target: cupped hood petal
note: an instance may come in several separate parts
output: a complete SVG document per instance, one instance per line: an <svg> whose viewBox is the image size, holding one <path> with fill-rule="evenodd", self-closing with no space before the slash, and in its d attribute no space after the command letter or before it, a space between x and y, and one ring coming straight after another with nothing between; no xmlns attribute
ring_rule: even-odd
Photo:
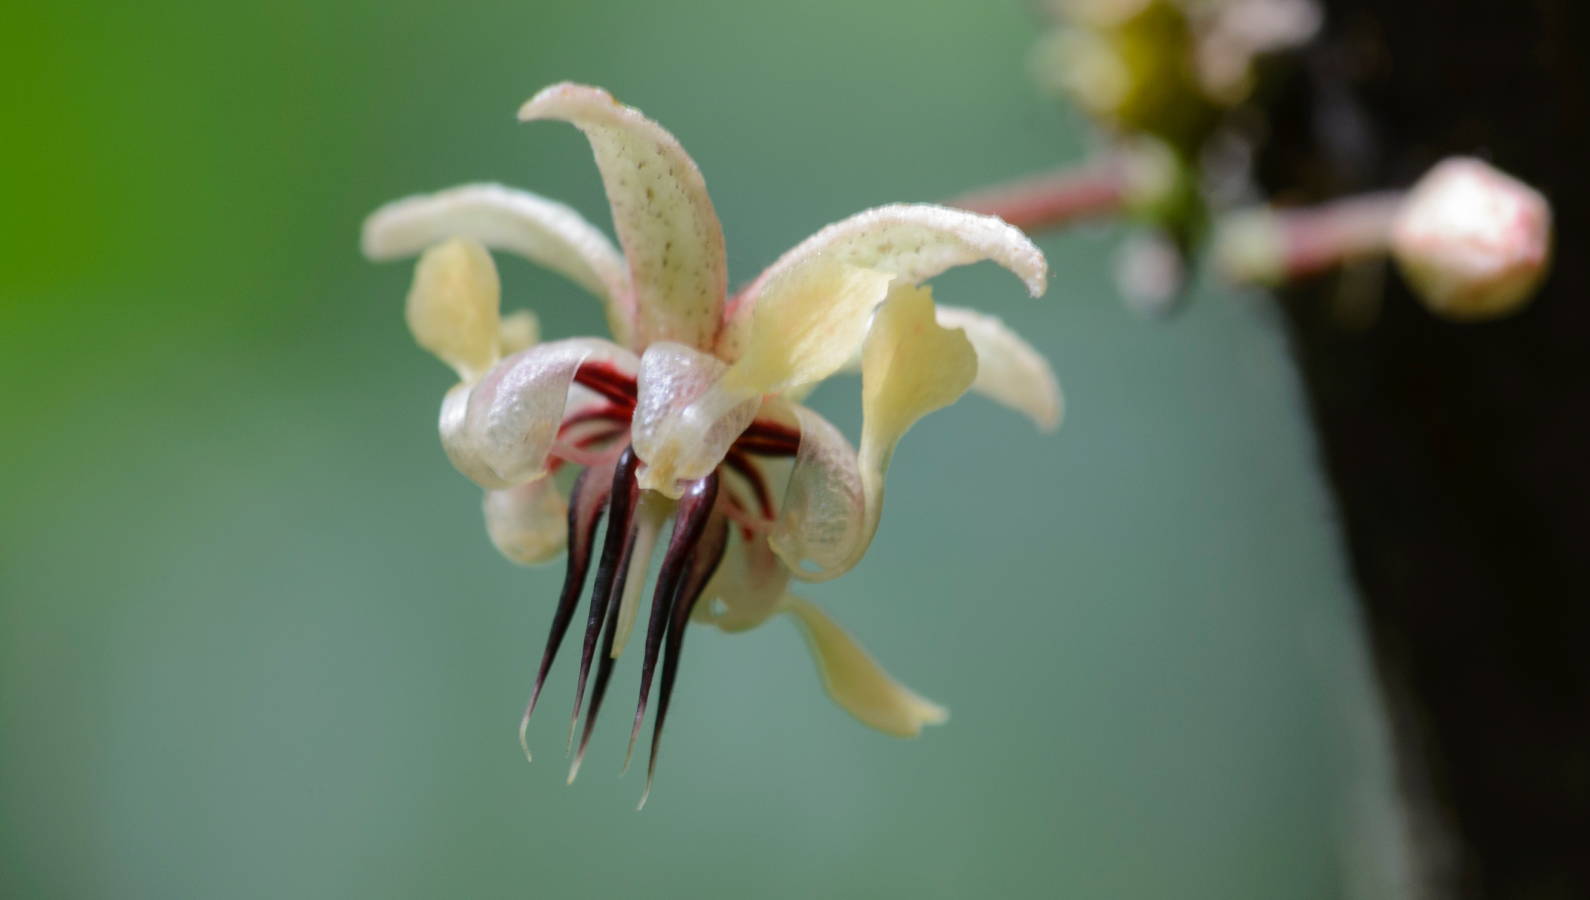
<svg viewBox="0 0 1590 900"><path fill-rule="evenodd" d="M638 398L631 429L632 444L643 465L637 476L641 487L676 498L680 495L679 482L705 477L722 462L730 446L751 422L760 406L760 395L725 390L720 384L729 366L711 355L678 343L664 342L651 345L642 356L637 380Z"/></svg>
<svg viewBox="0 0 1590 900"><path fill-rule="evenodd" d="M568 538L567 503L551 474L510 488L487 491L483 502L483 511L488 534L495 547L509 560L524 565L534 565L551 560L563 552Z"/></svg>
<svg viewBox="0 0 1590 900"><path fill-rule="evenodd" d="M768 542L775 553L802 578L832 577L847 569L859 557L870 537L867 533L867 501L856 452L837 428L809 408L795 407L801 433L799 449L779 507L779 516Z"/></svg>
<svg viewBox="0 0 1590 900"><path fill-rule="evenodd" d="M444 399L440 427L445 452L458 470L485 488L508 488L537 478L545 473L548 454L556 440L569 402L573 380L582 363L604 363L631 374L639 364L629 351L610 342L592 338L575 338L539 344L503 360L475 384L456 387Z"/></svg>

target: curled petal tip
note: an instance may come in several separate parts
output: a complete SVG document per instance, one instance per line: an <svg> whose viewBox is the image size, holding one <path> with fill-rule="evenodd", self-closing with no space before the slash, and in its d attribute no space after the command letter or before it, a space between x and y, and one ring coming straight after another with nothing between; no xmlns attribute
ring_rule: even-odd
<svg viewBox="0 0 1590 900"><path fill-rule="evenodd" d="M619 106L618 102L609 92L597 87L566 81L543 88L522 104L517 113L518 121L530 121L546 118L562 118L567 104L573 103L588 104L593 101Z"/></svg>
<svg viewBox="0 0 1590 900"><path fill-rule="evenodd" d="M373 261L383 261L390 258L394 254L387 254L382 252L384 248L381 241L381 223L379 219L385 207L366 217L361 227L359 244L361 254L367 259Z"/></svg>
<svg viewBox="0 0 1590 900"><path fill-rule="evenodd" d="M992 260L1018 277L1032 297L1042 296L1047 290L1047 262L1042 252L1023 231L997 217L934 204L894 204L871 210L882 221L914 224L958 238L967 249L977 251L977 255L951 264L963 264L980 258Z"/></svg>

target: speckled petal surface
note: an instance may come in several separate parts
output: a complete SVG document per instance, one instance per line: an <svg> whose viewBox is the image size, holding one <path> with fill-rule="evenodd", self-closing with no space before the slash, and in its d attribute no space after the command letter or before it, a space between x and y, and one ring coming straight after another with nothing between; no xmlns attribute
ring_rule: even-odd
<svg viewBox="0 0 1590 900"><path fill-rule="evenodd" d="M525 103L518 113L521 121L560 120L572 123L588 136L611 206L614 225L629 268L636 313L633 347L642 347L656 341L675 341L699 348L710 348L719 330L727 280L723 234L700 171L676 139L662 127L601 89L568 82L547 88Z"/></svg>

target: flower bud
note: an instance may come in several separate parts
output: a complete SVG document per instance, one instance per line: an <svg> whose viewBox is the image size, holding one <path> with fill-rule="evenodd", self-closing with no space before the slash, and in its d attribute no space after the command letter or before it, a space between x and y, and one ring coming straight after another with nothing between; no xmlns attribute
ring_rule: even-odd
<svg viewBox="0 0 1590 900"><path fill-rule="evenodd" d="M1551 235L1551 209L1544 195L1478 159L1454 158L1441 162L1413 187L1393 222L1391 243L1394 255L1406 280L1430 310L1449 319L1474 321L1498 317L1514 312L1526 303L1548 270Z"/></svg>

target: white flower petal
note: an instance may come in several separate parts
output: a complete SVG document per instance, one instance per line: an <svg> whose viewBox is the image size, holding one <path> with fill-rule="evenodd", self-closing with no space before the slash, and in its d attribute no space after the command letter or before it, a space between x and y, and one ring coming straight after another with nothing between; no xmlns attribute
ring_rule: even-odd
<svg viewBox="0 0 1590 900"><path fill-rule="evenodd" d="M726 265L722 230L699 169L672 135L635 109L622 105L604 90L565 82L542 90L518 111L521 121L552 119L568 121L587 135L603 178L617 233L628 263L636 310L635 347L658 341L676 341L700 348L710 348L719 330L726 287Z"/></svg>
<svg viewBox="0 0 1590 900"><path fill-rule="evenodd" d="M764 294L798 268L814 265L846 264L893 274L903 283L919 283L957 266L990 259L1020 277L1034 297L1045 291L1047 267L1042 254L1021 231L996 218L940 206L918 204L877 207L825 227L783 255L736 298L727 315L724 331L719 341L719 356L737 360L747 344L754 310Z"/></svg>
<svg viewBox="0 0 1590 900"><path fill-rule="evenodd" d="M430 194L407 197L383 206L365 220L362 236L363 251L370 259L385 260L412 255L452 237L469 237L493 249L516 253L561 274L603 300L616 338L627 344L632 316L626 264L609 239L571 207L536 195L493 184L470 184Z"/></svg>
<svg viewBox="0 0 1590 900"><path fill-rule="evenodd" d="M799 624L817 663L826 689L835 702L863 723L882 732L899 737L916 737L925 725L941 724L949 719L946 709L916 694L888 675L857 641L813 603L791 596L786 598L785 607Z"/></svg>
<svg viewBox="0 0 1590 900"><path fill-rule="evenodd" d="M641 487L678 499L678 481L705 477L721 463L729 447L753 419L761 403L758 395L728 390L721 383L728 365L710 355L678 343L660 342L648 347L639 364L637 405L631 427L633 446L643 465L636 475Z"/></svg>
<svg viewBox="0 0 1590 900"><path fill-rule="evenodd" d="M548 561L563 552L567 539L567 505L551 474L507 489L487 490L483 503L484 518L489 536L498 550L511 561L526 565L533 565Z"/></svg>
<svg viewBox="0 0 1590 900"><path fill-rule="evenodd" d="M540 344L502 361L472 388L456 387L444 400L441 422L442 439L449 458L460 471L485 488L506 488L540 477L546 470L547 456L554 444L570 399L572 379L583 362L606 362L627 373L633 371L638 363L630 352L610 342L589 338L576 338Z"/></svg>
<svg viewBox="0 0 1590 900"><path fill-rule="evenodd" d="M936 305L936 320L941 327L963 329L977 355L977 373L971 389L1028 416L1041 430L1052 431L1059 426L1063 413L1063 397L1057 380L1047 361L1040 353L997 317L961 307Z"/></svg>
<svg viewBox="0 0 1590 900"><path fill-rule="evenodd" d="M500 283L490 255L477 243L464 239L453 239L427 250L416 267L413 283L407 298L406 317L412 334L421 346L455 369L465 383L479 378L498 358Z"/></svg>

